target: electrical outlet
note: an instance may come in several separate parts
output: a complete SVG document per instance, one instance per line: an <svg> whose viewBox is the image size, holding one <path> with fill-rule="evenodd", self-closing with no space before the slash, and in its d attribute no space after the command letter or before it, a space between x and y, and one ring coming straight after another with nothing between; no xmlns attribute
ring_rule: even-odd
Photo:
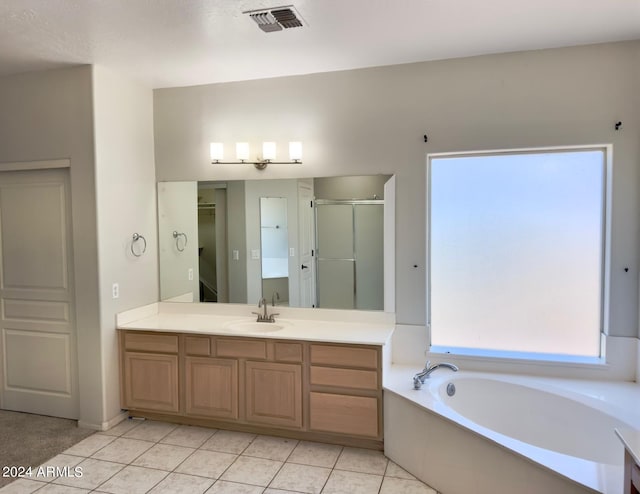
<svg viewBox="0 0 640 494"><path fill-rule="evenodd" d="M188 280L193 282L194 276L193 268L189 268L188 271Z"/></svg>
<svg viewBox="0 0 640 494"><path fill-rule="evenodd" d="M239 250L233 250L232 255L232 257L234 261L238 261L239 259Z"/></svg>
<svg viewBox="0 0 640 494"><path fill-rule="evenodd" d="M251 252L251 258L254 260L259 260L260 258L260 250L258 249L252 249Z"/></svg>
<svg viewBox="0 0 640 494"><path fill-rule="evenodd" d="M112 298L114 299L118 299L119 297L119 284L117 283L113 283L112 288Z"/></svg>

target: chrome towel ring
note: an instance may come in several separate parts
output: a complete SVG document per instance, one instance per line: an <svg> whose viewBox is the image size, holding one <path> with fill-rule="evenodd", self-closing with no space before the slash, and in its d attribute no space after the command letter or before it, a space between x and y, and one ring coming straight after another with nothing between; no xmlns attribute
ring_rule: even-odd
<svg viewBox="0 0 640 494"><path fill-rule="evenodd" d="M176 231L173 231L173 237L175 240L176 244L176 248L179 252L183 252L185 249L187 245L188 239L186 234L184 233L180 233ZM184 237L184 242L182 246L182 248L180 248L180 244L179 239L181 236Z"/></svg>
<svg viewBox="0 0 640 494"><path fill-rule="evenodd" d="M130 246L132 254L136 257L140 257L141 256L146 252L147 244L145 237L137 233L134 233L132 239L131 246ZM143 243L142 249L138 254L134 248L134 247L139 240L140 242L140 239Z"/></svg>

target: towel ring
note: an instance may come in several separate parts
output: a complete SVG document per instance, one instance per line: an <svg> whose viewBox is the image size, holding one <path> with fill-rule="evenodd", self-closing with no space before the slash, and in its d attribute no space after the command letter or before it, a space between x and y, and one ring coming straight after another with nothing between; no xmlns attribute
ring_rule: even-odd
<svg viewBox="0 0 640 494"><path fill-rule="evenodd" d="M186 234L184 233L180 233L176 231L173 231L173 237L175 240L176 244L176 248L179 252L183 252L185 249L187 245L188 239ZM181 249L179 239L180 236L184 237L184 243L182 247Z"/></svg>
<svg viewBox="0 0 640 494"><path fill-rule="evenodd" d="M137 233L134 233L132 239L131 246L131 250L132 254L136 257L140 257L141 256L146 252L147 244L145 237ZM140 240L142 240L143 244L142 251L138 254L134 249L134 245Z"/></svg>

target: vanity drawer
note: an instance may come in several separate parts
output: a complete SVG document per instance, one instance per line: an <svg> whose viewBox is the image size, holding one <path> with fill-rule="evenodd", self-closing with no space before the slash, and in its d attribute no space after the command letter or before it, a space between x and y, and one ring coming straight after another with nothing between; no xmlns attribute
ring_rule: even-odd
<svg viewBox="0 0 640 494"><path fill-rule="evenodd" d="M312 385L330 386L351 389L378 390L378 371L348 369L325 367L311 366L310 371L310 381Z"/></svg>
<svg viewBox="0 0 640 494"><path fill-rule="evenodd" d="M266 359L267 352L266 349L266 342L261 340L239 339L230 339L218 338L216 341L216 353L218 357L252 358L253 359Z"/></svg>
<svg viewBox="0 0 640 494"><path fill-rule="evenodd" d="M378 399L370 397L362 397L310 392L310 429L316 431L339 433L343 434L365 436L377 438L379 436Z"/></svg>
<svg viewBox="0 0 640 494"><path fill-rule="evenodd" d="M288 343L276 342L274 346L275 361L288 362L302 362L303 354L302 343Z"/></svg>
<svg viewBox="0 0 640 494"><path fill-rule="evenodd" d="M149 334L130 332L126 332L124 338L124 346L126 350L131 351L155 352L166 353L178 353L178 336L173 334Z"/></svg>
<svg viewBox="0 0 640 494"><path fill-rule="evenodd" d="M330 365L345 367L354 367L372 369L378 369L379 351L375 348L368 348L312 344L310 348L311 354L311 364Z"/></svg>
<svg viewBox="0 0 640 494"><path fill-rule="evenodd" d="M185 351L187 355L200 356L211 356L211 339L207 337L185 336Z"/></svg>

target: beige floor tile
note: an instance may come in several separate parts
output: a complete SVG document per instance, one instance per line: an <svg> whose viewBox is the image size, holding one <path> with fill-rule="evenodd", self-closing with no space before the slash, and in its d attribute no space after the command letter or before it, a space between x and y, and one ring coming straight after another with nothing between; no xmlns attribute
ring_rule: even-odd
<svg viewBox="0 0 640 494"><path fill-rule="evenodd" d="M44 484L40 482L35 481L21 478L22 479L17 479L1 488L0 489L0 493L5 494L30 494L38 489L42 488Z"/></svg>
<svg viewBox="0 0 640 494"><path fill-rule="evenodd" d="M125 419L110 429L106 431L102 431L101 434L116 436L120 436L130 431L134 428L145 422L143 421L132 419Z"/></svg>
<svg viewBox="0 0 640 494"><path fill-rule="evenodd" d="M168 472L147 468L132 466L127 466L100 486L99 485L98 491L114 494L144 494L150 490L167 476Z"/></svg>
<svg viewBox="0 0 640 494"><path fill-rule="evenodd" d="M141 455L132 462L133 465L169 471L173 470L189 456L196 451L196 449L166 444L156 444Z"/></svg>
<svg viewBox="0 0 640 494"><path fill-rule="evenodd" d="M336 469L362 473L367 473L377 475L384 475L387 465L388 460L381 452L370 450L355 448L344 448L335 466Z"/></svg>
<svg viewBox="0 0 640 494"><path fill-rule="evenodd" d="M123 437L148 441L157 442L162 439L175 429L177 428L177 425L164 422L152 421L143 421L140 425L134 428L123 435Z"/></svg>
<svg viewBox="0 0 640 494"><path fill-rule="evenodd" d="M231 464L236 460L237 456L232 454L219 452L215 451L197 450L175 469L176 472L216 479L220 477Z"/></svg>
<svg viewBox="0 0 640 494"><path fill-rule="evenodd" d="M114 436L99 434L93 434L63 452L66 454L84 457L89 457L116 439Z"/></svg>
<svg viewBox="0 0 640 494"><path fill-rule="evenodd" d="M148 493L151 494L203 494L214 482L214 480L206 478L182 474L176 473L171 473Z"/></svg>
<svg viewBox="0 0 640 494"><path fill-rule="evenodd" d="M246 448L254 439L257 435L247 433L221 430L217 432L201 446L201 449L238 454L242 453Z"/></svg>
<svg viewBox="0 0 640 494"><path fill-rule="evenodd" d="M263 487L219 480L205 493L208 494L262 494L263 490Z"/></svg>
<svg viewBox="0 0 640 494"><path fill-rule="evenodd" d="M43 488L37 491L38 493L45 494L86 494L92 492L88 489L85 489L56 484L46 484Z"/></svg>
<svg viewBox="0 0 640 494"><path fill-rule="evenodd" d="M236 482L266 487L272 480L284 463L267 459L244 456L240 456L227 470L220 479Z"/></svg>
<svg viewBox="0 0 640 494"><path fill-rule="evenodd" d="M256 437L250 445L244 450L243 455L281 461L285 461L297 445L298 441L291 439L260 435Z"/></svg>
<svg viewBox="0 0 640 494"><path fill-rule="evenodd" d="M280 489L268 488L262 493L265 494L304 494L304 493L297 491L282 490Z"/></svg>
<svg viewBox="0 0 640 494"><path fill-rule="evenodd" d="M92 458L120 463L129 464L155 444L152 442L129 438L119 437L105 447L95 453Z"/></svg>
<svg viewBox="0 0 640 494"><path fill-rule="evenodd" d="M287 462L323 467L329 468L333 468L343 448L337 445L300 441L290 456L288 457Z"/></svg>
<svg viewBox="0 0 640 494"><path fill-rule="evenodd" d="M392 461L389 461L385 473L385 477L390 477L411 480L417 480L415 477Z"/></svg>
<svg viewBox="0 0 640 494"><path fill-rule="evenodd" d="M124 465L111 462L88 458L80 463L78 467L82 468L82 477L60 477L53 481L56 484L61 484L79 488L94 489L124 468Z"/></svg>
<svg viewBox="0 0 640 494"><path fill-rule="evenodd" d="M411 480L387 477L385 477L379 494L395 494L399 493L406 494L437 494L435 490L429 487L423 483L417 480Z"/></svg>
<svg viewBox="0 0 640 494"><path fill-rule="evenodd" d="M327 468L289 463L285 463L268 487L274 488L305 493L312 494L319 494L324 486L332 470Z"/></svg>
<svg viewBox="0 0 640 494"><path fill-rule="evenodd" d="M383 477L381 476L355 472L334 470L331 474L321 494L378 494ZM405 494L400 492L398 494Z"/></svg>
<svg viewBox="0 0 640 494"><path fill-rule="evenodd" d="M178 427L162 439L160 442L174 445L194 448L198 448L204 444L217 430L207 428L184 425Z"/></svg>

